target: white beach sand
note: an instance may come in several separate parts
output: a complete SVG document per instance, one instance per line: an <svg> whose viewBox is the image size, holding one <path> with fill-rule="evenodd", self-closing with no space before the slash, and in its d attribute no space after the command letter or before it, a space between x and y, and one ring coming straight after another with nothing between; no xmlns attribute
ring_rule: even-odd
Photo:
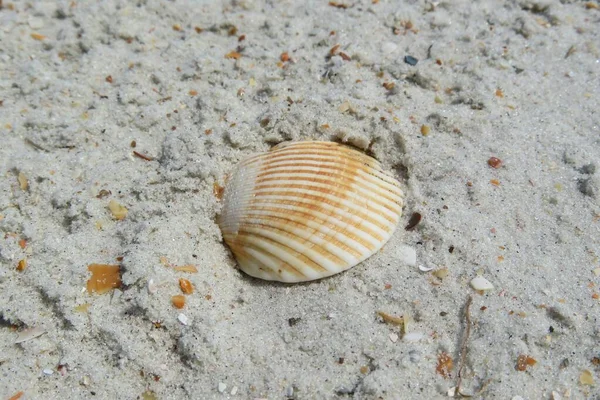
<svg viewBox="0 0 600 400"><path fill-rule="evenodd" d="M156 1L3 1L0 17L0 400L21 394L23 399L443 399L456 384L462 364L461 392L481 399L600 399L600 11L598 1L348 1ZM347 272L320 281L291 285L254 280L238 270L214 220L221 206L213 191L237 162L284 140L339 140L367 150L402 182L407 199L401 226L381 252ZM102 296L85 290L92 263L121 264L123 286ZM178 278L190 279L195 288L183 310L174 309L170 297L180 294ZM406 334L378 316L379 312L407 318ZM470 287L469 281L480 274L495 287L481 294ZM125 219L116 221L107 206L112 199L129 209ZM414 211L424 217L414 230L404 229ZM197 273L177 272L172 266L195 265ZM15 344L32 327L40 335ZM503 161L497 170L487 164L491 156ZM416 66L405 62L405 55L417 58ZM472 295L468 325L465 304ZM26 260L26 269L17 271L19 260Z"/></svg>

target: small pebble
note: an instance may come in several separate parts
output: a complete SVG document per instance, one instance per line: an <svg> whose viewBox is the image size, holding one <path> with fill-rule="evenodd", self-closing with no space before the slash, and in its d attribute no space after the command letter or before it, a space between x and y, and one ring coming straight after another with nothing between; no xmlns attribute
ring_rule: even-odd
<svg viewBox="0 0 600 400"><path fill-rule="evenodd" d="M497 169L501 167L502 166L502 162L499 158L495 157L490 157L487 162L490 167Z"/></svg>
<svg viewBox="0 0 600 400"><path fill-rule="evenodd" d="M285 391L285 397L290 398L294 396L294 387L292 386L288 386Z"/></svg>
<svg viewBox="0 0 600 400"><path fill-rule="evenodd" d="M390 333L389 336L390 340L394 343L396 343L399 338L399 336L398 335L394 333Z"/></svg>
<svg viewBox="0 0 600 400"><path fill-rule="evenodd" d="M236 395L238 390L238 387L236 386L234 386L231 391L230 394L232 395Z"/></svg>
<svg viewBox="0 0 600 400"><path fill-rule="evenodd" d="M486 279L480 276L477 276L470 281L470 284L473 289L483 291L490 290L494 289L494 286Z"/></svg>
<svg viewBox="0 0 600 400"><path fill-rule="evenodd" d="M185 314L181 313L180 313L177 318L181 324L186 325L188 325L189 321L188 317Z"/></svg>
<svg viewBox="0 0 600 400"><path fill-rule="evenodd" d="M408 55L404 57L404 62L412 66L414 66L418 63L418 59L412 56Z"/></svg>
<svg viewBox="0 0 600 400"><path fill-rule="evenodd" d="M225 390L227 386L225 383L221 382L219 382L218 385L218 391L221 393L223 393Z"/></svg>
<svg viewBox="0 0 600 400"><path fill-rule="evenodd" d="M156 293L157 289L157 285L155 283L153 279L149 279L148 282L147 289L149 294L153 294Z"/></svg>
<svg viewBox="0 0 600 400"><path fill-rule="evenodd" d="M43 372L45 375L51 375L53 374L53 370L49 369L44 369Z"/></svg>
<svg viewBox="0 0 600 400"><path fill-rule="evenodd" d="M44 21L43 19L38 17L30 16L28 20L28 22L29 26L33 29L40 29L44 27Z"/></svg>

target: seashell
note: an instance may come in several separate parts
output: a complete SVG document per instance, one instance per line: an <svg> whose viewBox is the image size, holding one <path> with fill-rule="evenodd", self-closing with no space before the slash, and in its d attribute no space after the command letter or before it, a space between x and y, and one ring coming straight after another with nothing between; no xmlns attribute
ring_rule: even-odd
<svg viewBox="0 0 600 400"><path fill-rule="evenodd" d="M493 284L486 279L480 276L477 276L470 281L470 284L473 289L482 291L493 290L494 288Z"/></svg>
<svg viewBox="0 0 600 400"><path fill-rule="evenodd" d="M395 230L402 213L403 193L397 180L383 171L378 161L350 147L332 142L307 141L282 143L266 153L251 157L238 165L229 178L225 186L222 211L218 221L224 240L232 251L242 271L254 277L285 282L300 282L324 278L351 268L376 252L387 242Z"/></svg>

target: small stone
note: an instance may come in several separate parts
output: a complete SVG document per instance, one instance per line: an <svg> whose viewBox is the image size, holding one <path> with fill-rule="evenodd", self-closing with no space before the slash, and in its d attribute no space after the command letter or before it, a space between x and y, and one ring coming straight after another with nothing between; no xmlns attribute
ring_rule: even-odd
<svg viewBox="0 0 600 400"><path fill-rule="evenodd" d="M218 385L218 391L221 393L223 393L225 390L227 386L225 383L221 382L219 382Z"/></svg>
<svg viewBox="0 0 600 400"><path fill-rule="evenodd" d="M185 314L181 313L180 313L177 318L180 323L184 325L188 325L189 324L189 320L187 316Z"/></svg>
<svg viewBox="0 0 600 400"><path fill-rule="evenodd" d="M418 63L418 59L412 56L408 55L404 57L404 62L412 66L414 66Z"/></svg>
<svg viewBox="0 0 600 400"><path fill-rule="evenodd" d="M44 21L42 18L38 17L30 16L28 19L28 25L33 29L38 30L44 27Z"/></svg>
<svg viewBox="0 0 600 400"><path fill-rule="evenodd" d="M499 158L495 157L490 157L487 162L490 167L497 169L501 167L502 166L502 162Z"/></svg>
<svg viewBox="0 0 600 400"><path fill-rule="evenodd" d="M390 333L389 336L390 340L394 343L396 343L399 338L399 336L398 335L394 333Z"/></svg>
<svg viewBox="0 0 600 400"><path fill-rule="evenodd" d="M80 383L84 386L89 386L91 383L91 379L88 375L84 375Z"/></svg>
<svg viewBox="0 0 600 400"><path fill-rule="evenodd" d="M53 370L49 369L44 369L43 372L45 375L51 375L53 374Z"/></svg>
<svg viewBox="0 0 600 400"><path fill-rule="evenodd" d="M594 385L594 379L591 371L587 370L582 370L579 380L582 385Z"/></svg>
<svg viewBox="0 0 600 400"><path fill-rule="evenodd" d="M232 395L236 395L238 390L238 387L236 386L234 386L231 391L230 394Z"/></svg>
<svg viewBox="0 0 600 400"><path fill-rule="evenodd" d="M157 289L157 286L152 278L148 280L147 289L149 294L153 294L156 293Z"/></svg>
<svg viewBox="0 0 600 400"><path fill-rule="evenodd" d="M494 289L494 286L486 279L480 276L476 276L478 277L473 278L470 282L471 287L476 290L485 291Z"/></svg>

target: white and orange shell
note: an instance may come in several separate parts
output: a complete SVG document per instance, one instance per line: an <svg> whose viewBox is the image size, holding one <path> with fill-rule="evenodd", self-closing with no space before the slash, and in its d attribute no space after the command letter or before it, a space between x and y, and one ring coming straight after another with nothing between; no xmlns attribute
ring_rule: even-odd
<svg viewBox="0 0 600 400"><path fill-rule="evenodd" d="M225 187L223 208L218 220L224 239L244 272L256 278L286 282L300 282L324 278L351 268L375 253L388 241L398 225L403 205L403 194L398 181L383 171L378 161L350 147L332 142L306 141L284 143L263 154L254 156L240 163L228 179Z"/></svg>

